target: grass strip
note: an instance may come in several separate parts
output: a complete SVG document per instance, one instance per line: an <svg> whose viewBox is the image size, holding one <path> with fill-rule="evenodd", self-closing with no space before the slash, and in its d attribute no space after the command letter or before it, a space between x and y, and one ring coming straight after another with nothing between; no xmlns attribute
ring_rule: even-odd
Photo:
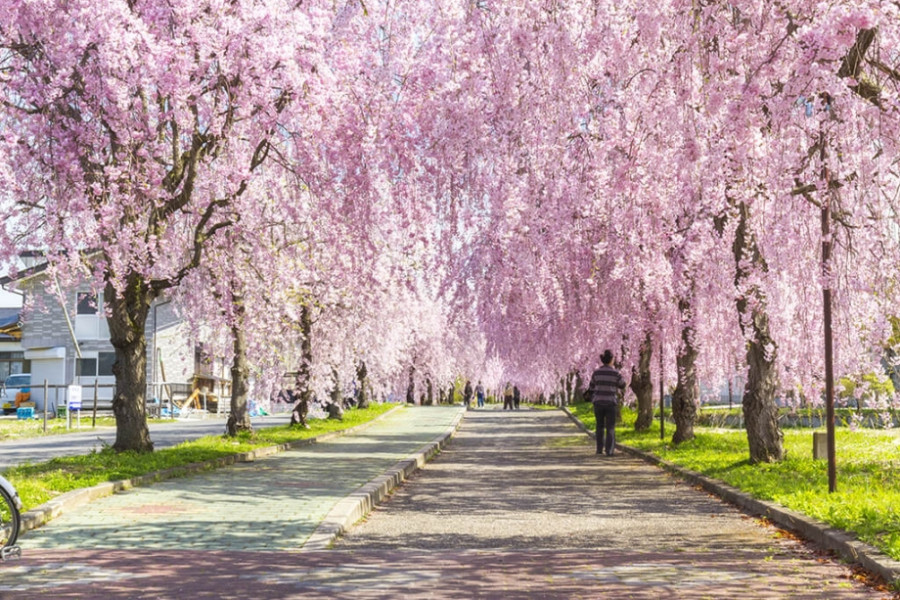
<svg viewBox="0 0 900 600"><path fill-rule="evenodd" d="M310 429L303 429L286 425L261 429L232 438L213 435L200 438L149 453L124 452L119 453L107 448L84 455L55 458L45 462L20 465L7 469L4 475L16 488L22 500L25 511L38 506L65 492L93 486L103 482L127 479L157 471L208 461L264 447L297 441L351 428L372 420L396 406L391 404L374 404L366 409L356 409L345 411L343 420L313 419L309 421Z"/></svg>
<svg viewBox="0 0 900 600"><path fill-rule="evenodd" d="M838 428L836 432L837 492L828 494L827 462L812 459L813 429L783 429L786 458L780 463L750 464L746 431L726 431L702 427L695 428L696 439L675 446L671 442L674 425L666 423L666 439L660 440L658 419L647 432L634 432L635 412L626 408L616 432L617 442L652 453L667 461L727 483L758 499L772 501L855 535L894 559L900 560L900 438L897 430L882 430ZM568 407L592 431L596 430L594 415L589 402Z"/></svg>
<svg viewBox="0 0 900 600"><path fill-rule="evenodd" d="M90 413L86 412L81 418L81 425L77 429L78 420L76 416L72 417L71 428L67 428L65 418L55 418L47 420L47 429L45 433L42 415L37 415L36 419L0 419L0 441L8 441L18 439L41 437L47 435L59 435L73 433L82 433L92 430L92 419ZM100 427L115 426L115 417L97 417L95 426Z"/></svg>

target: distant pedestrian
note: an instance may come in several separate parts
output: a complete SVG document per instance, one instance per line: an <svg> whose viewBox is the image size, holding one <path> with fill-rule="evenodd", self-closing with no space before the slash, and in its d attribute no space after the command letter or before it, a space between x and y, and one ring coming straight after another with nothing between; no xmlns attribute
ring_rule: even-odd
<svg viewBox="0 0 900 600"><path fill-rule="evenodd" d="M480 380L479 380L477 385L475 389L475 392L477 400L477 405L479 408L484 407L485 403L485 391L483 386Z"/></svg>
<svg viewBox="0 0 900 600"><path fill-rule="evenodd" d="M517 386L513 386L513 395L514 407L517 411L520 407L520 403L521 397L520 392Z"/></svg>
<svg viewBox="0 0 900 600"><path fill-rule="evenodd" d="M617 395L619 389L624 389L626 384L621 374L611 366L613 355L607 348L600 357L602 365L593 372L587 393L592 402L596 423L596 454L614 455L615 441L615 427L617 412Z"/></svg>
<svg viewBox="0 0 900 600"><path fill-rule="evenodd" d="M467 380L464 389L464 404L467 409L471 407L470 406L473 394L473 389L470 380Z"/></svg>
<svg viewBox="0 0 900 600"><path fill-rule="evenodd" d="M503 410L512 410L514 401L514 393L513 388L510 382L507 382L503 394L504 403L503 404Z"/></svg>

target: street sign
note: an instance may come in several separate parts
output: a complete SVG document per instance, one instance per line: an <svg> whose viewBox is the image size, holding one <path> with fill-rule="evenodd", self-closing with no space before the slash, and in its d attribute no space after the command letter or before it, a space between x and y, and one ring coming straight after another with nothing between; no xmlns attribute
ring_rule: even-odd
<svg viewBox="0 0 900 600"><path fill-rule="evenodd" d="M69 410L80 410L82 406L82 386L76 385L70 385L67 389L67 405Z"/></svg>

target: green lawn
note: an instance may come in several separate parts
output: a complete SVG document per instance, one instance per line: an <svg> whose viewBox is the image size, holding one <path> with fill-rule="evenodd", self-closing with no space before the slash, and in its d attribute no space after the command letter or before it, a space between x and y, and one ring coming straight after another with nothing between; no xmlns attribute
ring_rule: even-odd
<svg viewBox="0 0 900 600"><path fill-rule="evenodd" d="M397 405L376 404L367 409L356 409L345 411L343 420L312 419L309 429L292 428L287 425L261 429L234 439L218 436L208 436L150 453L117 453L108 448L87 455L59 458L40 463L9 468L3 475L13 483L20 495L25 510L35 507L67 491L92 486L102 482L126 479L160 470L211 460L263 447L295 441L349 428L370 421Z"/></svg>
<svg viewBox="0 0 900 600"><path fill-rule="evenodd" d="M45 433L42 414L39 414L37 419L25 419L21 420L8 418L0 419L0 441L6 441L25 438L38 437L45 435L56 435L90 430L92 422L91 414L87 412L81 419L80 429L75 428L78 424L77 416L72 418L71 429L67 429L66 418L48 419ZM111 417L97 417L96 426L101 427L115 426L115 419Z"/></svg>
<svg viewBox="0 0 900 600"><path fill-rule="evenodd" d="M750 465L746 432L696 427L696 439L675 447L670 442L675 425L666 423L666 440L659 440L659 421L646 433L636 433L633 429L635 413L626 409L616 435L619 443L651 452L666 460L737 487L757 498L774 501L841 529L853 532L862 540L878 548L895 559L900 558L900 432L892 430L856 430L838 428L836 435L837 470L837 493L828 494L826 462L812 460L812 429L784 429L784 442L788 457L782 463ZM595 424L591 406L585 403L571 407L572 412L593 431Z"/></svg>

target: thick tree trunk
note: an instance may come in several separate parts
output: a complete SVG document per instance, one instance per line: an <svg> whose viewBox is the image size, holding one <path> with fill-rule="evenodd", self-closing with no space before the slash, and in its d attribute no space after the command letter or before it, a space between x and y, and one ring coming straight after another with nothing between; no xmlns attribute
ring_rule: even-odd
<svg viewBox="0 0 900 600"><path fill-rule="evenodd" d="M110 283L105 286L105 302L109 312L107 317L110 333L110 341L115 350L116 360L113 366L113 372L116 378L116 389L112 404L113 411L116 418L116 440L112 448L117 451L151 452L153 448L147 425L145 404L147 387L146 370L147 361L145 327L150 305L155 295L149 285L133 273L127 280L127 288L120 295Z"/></svg>
<svg viewBox="0 0 900 600"><path fill-rule="evenodd" d="M672 415L676 425L676 429L672 439L674 445L694 439L694 427L697 416L697 408L699 397L699 387L695 365L697 356L697 351L693 343L694 331L691 322L691 304L689 300L683 299L679 301L679 310L682 316L683 325L681 334L682 340L682 345L678 352L676 359L677 371L677 384L672 397Z"/></svg>
<svg viewBox="0 0 900 600"><path fill-rule="evenodd" d="M765 344L758 341L765 339L768 328L767 322L758 329L754 325L754 334L758 336L755 340L749 343L747 352L748 376L742 402L743 415L747 432L751 463L780 461L784 458L783 435L779 427L777 417L777 406L774 401L777 389L774 358L765 351Z"/></svg>
<svg viewBox="0 0 900 600"><path fill-rule="evenodd" d="M246 342L242 322L242 316L245 310L240 296L235 296L235 314L236 322L232 326L233 348L233 362L231 370L231 384L230 414L226 424L226 435L233 437L242 431L251 432L252 426L247 405L249 367L246 355Z"/></svg>
<svg viewBox="0 0 900 600"><path fill-rule="evenodd" d="M294 389L295 395L298 399L293 409L290 424L307 427L306 418L312 398L312 391L310 387L310 375L312 360L311 338L312 318L311 312L308 306L304 304L301 309L300 326L302 335L301 348L302 354Z"/></svg>
<svg viewBox="0 0 900 600"><path fill-rule="evenodd" d="M433 391L432 382L430 378L426 380L426 405L430 406L433 405Z"/></svg>
<svg viewBox="0 0 900 600"><path fill-rule="evenodd" d="M733 245L733 253L736 261L735 284L739 294L737 303L742 331L747 339L747 354L748 374L742 402L743 413L747 432L751 463L776 462L784 459L783 435L778 425L775 398L777 387L776 371L777 345L770 335L765 296L757 285L746 285L754 270L767 271L767 266L758 247L755 237L749 229L749 208L743 204L739 204L739 220Z"/></svg>
<svg viewBox="0 0 900 600"><path fill-rule="evenodd" d="M653 396L652 374L650 368L652 356L652 338L648 332L640 348L638 364L632 368L632 374L629 386L637 398L637 418L635 424L635 431L647 431L652 426L654 409Z"/></svg>

